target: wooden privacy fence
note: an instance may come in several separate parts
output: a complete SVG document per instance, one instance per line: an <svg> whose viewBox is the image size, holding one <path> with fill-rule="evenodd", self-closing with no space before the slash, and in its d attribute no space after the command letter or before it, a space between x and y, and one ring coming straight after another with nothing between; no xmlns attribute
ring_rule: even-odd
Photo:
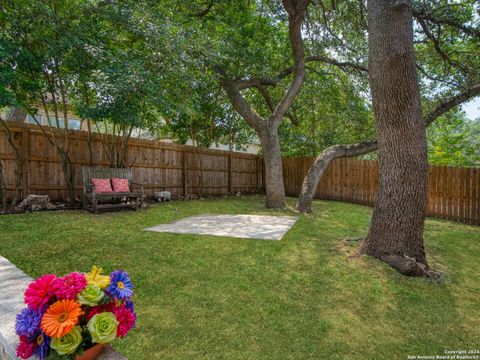
<svg viewBox="0 0 480 360"><path fill-rule="evenodd" d="M156 191L169 191L174 195L196 194L199 190L200 162L203 166L203 195L223 194L229 192L254 192L263 187L263 166L262 159L256 155L222 151L132 138L129 143L127 154L127 162L133 169L133 181L144 184L146 195L152 195ZM19 123L8 123L22 154L23 164L22 195L33 194L48 194L54 200L64 200L67 194L60 161L55 148L48 141L37 126ZM88 152L88 136L86 132L71 131L69 135L76 153L76 196L81 197L82 166L89 165ZM0 158L4 164L4 172L9 198L13 193L15 180L14 176L15 160L14 153L7 141L3 130L0 126ZM110 166L109 161L103 150L100 135L93 133L93 166Z"/></svg>
<svg viewBox="0 0 480 360"><path fill-rule="evenodd" d="M429 166L429 183L427 215L435 217L453 220L464 223L480 225L480 168L464 168L445 166ZM316 191L315 198L322 199L336 200L372 206L376 198L378 187L378 165L377 161L343 158L332 161L324 175ZM305 175L313 162L313 158L284 158L283 163L285 188L287 195L298 196Z"/></svg>
<svg viewBox="0 0 480 360"><path fill-rule="evenodd" d="M259 156L234 152L207 149L131 138L127 153L127 162L133 169L133 181L144 184L147 195L152 195L156 191L169 191L176 195L195 194L199 192L200 164L203 164L203 194L208 195L222 194L234 192L255 192L263 187L263 161ZM480 225L480 168L463 168L440 166L429 166L428 215L458 221L463 223ZM35 194L48 194L54 200L66 199L66 192L61 165L56 151L36 125L9 123L16 142L22 153L23 176L22 181L22 195ZM376 161L349 159L335 159L329 166L316 191L316 198L343 201L373 206L378 188L378 165ZM297 197L304 178L314 158L285 158L283 162L285 188L287 195ZM88 156L88 133L73 131L69 135L76 150L76 195L81 197L81 166L89 165ZM0 127L0 158L4 165L4 173L9 197L13 195L15 159L14 153L7 141L4 131ZM109 166L109 161L103 150L101 137L97 134L93 134L93 166Z"/></svg>

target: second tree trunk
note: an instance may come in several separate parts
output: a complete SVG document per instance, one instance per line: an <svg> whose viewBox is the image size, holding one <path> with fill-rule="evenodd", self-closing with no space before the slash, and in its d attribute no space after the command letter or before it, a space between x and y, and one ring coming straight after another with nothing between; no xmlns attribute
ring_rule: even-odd
<svg viewBox="0 0 480 360"><path fill-rule="evenodd" d="M429 271L423 243L423 234L427 200L427 155L425 125L422 119L419 88L415 65L413 41L412 14L409 1L368 0L369 41L369 72L373 106L378 134L379 164L380 175L378 196L374 209L369 233L361 245L361 252L378 258L388 263L401 273L414 276L423 276Z"/></svg>

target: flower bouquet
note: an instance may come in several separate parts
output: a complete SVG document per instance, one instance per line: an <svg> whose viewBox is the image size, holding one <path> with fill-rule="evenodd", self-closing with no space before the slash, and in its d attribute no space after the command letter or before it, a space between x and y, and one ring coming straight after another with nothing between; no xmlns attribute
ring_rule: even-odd
<svg viewBox="0 0 480 360"><path fill-rule="evenodd" d="M119 270L112 272L110 276L102 275L102 269L94 266L89 274L74 272L63 277L58 277L52 274L44 275L30 283L25 292L25 302L27 306L16 317L16 332L20 339L17 349L17 356L22 359L27 359L34 356L41 360L54 358L81 359L84 352L95 347L101 347L112 342L118 337L125 337L134 326L136 322L136 316L131 298L133 294L133 287L130 277L126 272Z"/></svg>

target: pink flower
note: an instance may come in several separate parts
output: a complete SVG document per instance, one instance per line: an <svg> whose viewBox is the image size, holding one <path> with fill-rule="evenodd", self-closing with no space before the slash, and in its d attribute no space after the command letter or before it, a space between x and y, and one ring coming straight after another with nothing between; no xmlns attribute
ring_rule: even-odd
<svg viewBox="0 0 480 360"><path fill-rule="evenodd" d="M122 337L126 336L133 327L135 323L135 316L130 309L128 309L123 303L121 306L112 308L115 315L119 324L117 328L117 336Z"/></svg>
<svg viewBox="0 0 480 360"><path fill-rule="evenodd" d="M35 341L29 342L27 337L23 336L20 336L20 342L18 346L17 347L17 356L22 359L27 359L32 356L36 346L36 342Z"/></svg>
<svg viewBox="0 0 480 360"><path fill-rule="evenodd" d="M58 288L58 279L55 275L51 274L47 274L31 282L28 286L25 292L25 303L30 306L34 310L40 310L46 305L47 305L52 298L55 294Z"/></svg>
<svg viewBox="0 0 480 360"><path fill-rule="evenodd" d="M59 287L55 294L57 297L57 299L75 299L80 292L84 290L87 285L86 275L82 273L74 272L70 274L58 279L58 283Z"/></svg>

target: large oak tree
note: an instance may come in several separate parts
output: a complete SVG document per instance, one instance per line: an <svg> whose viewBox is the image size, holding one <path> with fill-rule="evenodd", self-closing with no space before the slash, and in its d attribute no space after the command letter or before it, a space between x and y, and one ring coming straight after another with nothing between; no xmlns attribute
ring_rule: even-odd
<svg viewBox="0 0 480 360"><path fill-rule="evenodd" d="M412 39L416 56L415 63L419 78L422 97L423 119L427 127L438 118L454 108L480 94L480 58L478 54L478 41L480 30L474 16L478 4L468 0L462 7L446 2L416 1L409 4L415 24ZM320 1L318 20L321 36L329 38L333 48L344 58L350 60L347 66L361 71L366 79L369 71L363 65L366 61L367 46L363 44L363 31L367 29L367 23L364 17L368 12L361 1L359 6L353 6L343 3L332 10ZM377 140L370 139L356 144L339 144L324 149L315 159L304 180L298 199L297 209L302 212L311 212L311 203L321 178L331 161L338 158L357 156L378 150ZM352 48L351 44L356 44L356 49ZM339 66L332 62L330 64Z"/></svg>

